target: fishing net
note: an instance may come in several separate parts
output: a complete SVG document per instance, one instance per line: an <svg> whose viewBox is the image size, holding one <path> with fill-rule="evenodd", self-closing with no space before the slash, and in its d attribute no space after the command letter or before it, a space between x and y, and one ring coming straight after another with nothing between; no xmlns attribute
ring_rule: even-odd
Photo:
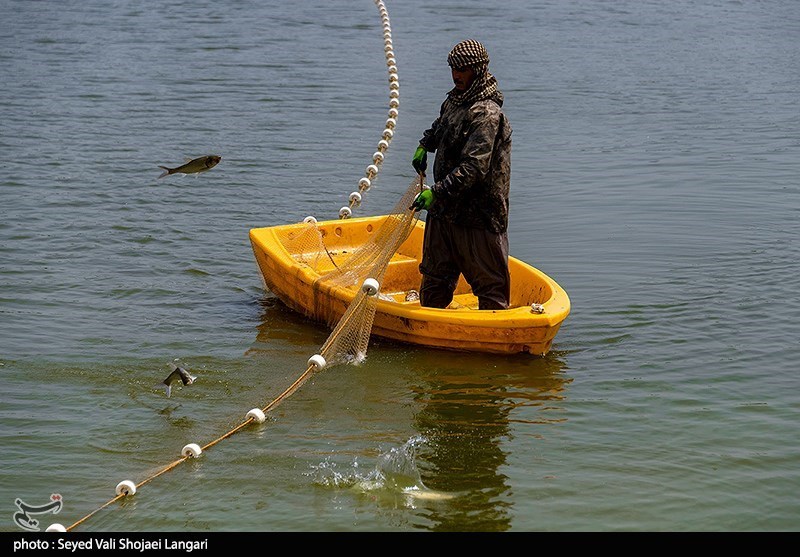
<svg viewBox="0 0 800 557"><path fill-rule="evenodd" d="M358 287L357 293L319 352L328 366L345 363L359 364L365 359L380 290L376 291L364 283L369 279L376 281L378 288L383 281L389 262L402 243L407 239L418 219L418 212L408 209L420 188L420 183L415 179L388 214L378 230L344 260L337 264L325 245L324 238L315 221L307 221L305 229L292 240L293 244L287 247L298 261L316 270L333 265L333 269L321 274L317 283L347 288Z"/></svg>
<svg viewBox="0 0 800 557"><path fill-rule="evenodd" d="M138 488L176 467L190 458L197 458L206 450L251 424L264 422L266 414L291 395L316 371L327 366L344 363L360 363L365 359L381 284L392 256L406 239L418 220L417 213L408 208L422 184L415 182L408 189L385 219L377 232L345 258L338 254L338 263L326 246L323 235L314 219L307 219L301 230L281 240L297 262L319 273L318 285L338 285L350 288L357 284L357 292L320 351L309 359L308 367L286 390L262 408L252 408L240 424L202 446L195 443L187 444L181 452L181 457L149 475L137 483L126 479L117 485L116 496L68 527L56 523L48 527L46 531L68 531L78 526L116 501L135 494ZM359 192L350 193L351 207L342 207L339 217L346 218L352 214L351 206L360 204L363 192L368 190L378 171L394 133L399 103L399 85L387 9L382 0L375 0L383 22L385 52L390 84L389 117L371 164L366 169L366 176L359 181Z"/></svg>

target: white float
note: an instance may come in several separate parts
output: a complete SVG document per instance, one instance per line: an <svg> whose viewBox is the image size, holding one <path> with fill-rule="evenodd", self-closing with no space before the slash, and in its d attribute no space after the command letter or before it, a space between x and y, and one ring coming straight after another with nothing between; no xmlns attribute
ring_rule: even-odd
<svg viewBox="0 0 800 557"><path fill-rule="evenodd" d="M181 452L181 454L185 457L197 458L202 453L202 449L199 445L194 443L191 443L184 446Z"/></svg>
<svg viewBox="0 0 800 557"><path fill-rule="evenodd" d="M266 419L264 412L258 408L253 408L247 413L246 418L254 421L258 423L263 423Z"/></svg>
<svg viewBox="0 0 800 557"><path fill-rule="evenodd" d="M320 354L315 354L309 358L308 363L309 365L313 365L315 367L319 370L323 369L326 365L326 361Z"/></svg>
<svg viewBox="0 0 800 557"><path fill-rule="evenodd" d="M367 278L362 285L361 290L369 296L374 296L378 293L379 289L379 284L377 280L373 278Z"/></svg>
<svg viewBox="0 0 800 557"><path fill-rule="evenodd" d="M121 495L130 496L136 494L136 486L131 480L125 480L118 483L116 487L115 491L117 495Z"/></svg>

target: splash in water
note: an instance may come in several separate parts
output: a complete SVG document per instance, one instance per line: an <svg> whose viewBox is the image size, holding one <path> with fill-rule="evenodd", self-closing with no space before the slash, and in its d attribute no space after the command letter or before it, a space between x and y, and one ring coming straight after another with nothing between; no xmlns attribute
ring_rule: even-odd
<svg viewBox="0 0 800 557"><path fill-rule="evenodd" d="M402 496L407 506L412 506L416 500L434 501L452 499L455 495L429 489L423 483L416 462L417 449L426 442L423 437L417 436L408 440L404 445L390 449L380 455L374 468L363 471L357 459L353 460L349 469L341 471L337 469L337 464L328 459L313 467L314 482L318 485L340 489L351 489L357 492L370 495L378 499L384 499L396 502L397 496Z"/></svg>

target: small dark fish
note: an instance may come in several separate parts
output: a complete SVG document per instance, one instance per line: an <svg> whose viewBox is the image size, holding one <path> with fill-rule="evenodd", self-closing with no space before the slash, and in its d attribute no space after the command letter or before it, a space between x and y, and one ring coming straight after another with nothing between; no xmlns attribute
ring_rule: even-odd
<svg viewBox="0 0 800 557"><path fill-rule="evenodd" d="M174 168L169 168L165 166L159 165L164 171L158 178L162 178L168 175L175 174L197 174L209 170L218 164L221 160L221 156L215 155L206 155L208 156L199 157L189 161L181 166Z"/></svg>
<svg viewBox="0 0 800 557"><path fill-rule="evenodd" d="M171 362L170 364L173 370L162 383L166 386L166 394L169 399L173 383L180 381L184 386L193 384L193 383L197 378L189 374L189 373L185 368L178 366Z"/></svg>

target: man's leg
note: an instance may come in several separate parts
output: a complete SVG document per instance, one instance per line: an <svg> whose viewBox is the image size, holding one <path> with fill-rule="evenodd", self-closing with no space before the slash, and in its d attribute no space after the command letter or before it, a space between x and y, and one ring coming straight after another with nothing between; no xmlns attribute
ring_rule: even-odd
<svg viewBox="0 0 800 557"><path fill-rule="evenodd" d="M510 275L508 269L508 243L507 232L499 234L484 230L471 228L461 228L459 234L453 234L453 238L460 238L457 251L460 255L458 262L466 280L470 285L479 302L479 309L484 310L507 309L509 305L510 291Z"/></svg>
<svg viewBox="0 0 800 557"><path fill-rule="evenodd" d="M439 308L446 308L453 301L453 295L457 281L454 281L423 274L420 290L420 305L424 307Z"/></svg>
<svg viewBox="0 0 800 557"><path fill-rule="evenodd" d="M422 274L422 280L420 288L420 304L425 307L446 308L452 300L460 272L452 258L452 246L448 224L429 217L426 222L423 244L423 257L419 269Z"/></svg>

